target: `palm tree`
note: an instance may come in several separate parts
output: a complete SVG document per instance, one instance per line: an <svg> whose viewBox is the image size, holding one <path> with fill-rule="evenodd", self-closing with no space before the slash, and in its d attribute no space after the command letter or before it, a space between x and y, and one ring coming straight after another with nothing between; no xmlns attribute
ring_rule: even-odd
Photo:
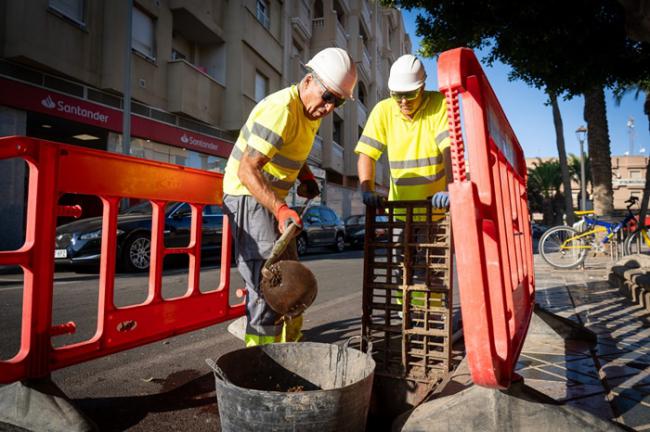
<svg viewBox="0 0 650 432"><path fill-rule="evenodd" d="M650 128L650 79L639 82L635 85L634 85L617 89L614 93L615 103L619 106L624 94L628 92L634 92L635 101L637 100L640 94L644 94L645 98L644 103L644 112L648 119ZM646 176L643 196L641 202L641 206L639 214L639 221L645 221L648 208L648 202L650 198L650 158L646 169Z"/></svg>
<svg viewBox="0 0 650 432"><path fill-rule="evenodd" d="M582 190L581 179L581 164L580 157L574 154L569 154L568 163L568 167L572 180L576 181L579 186L579 190ZM591 176L591 169L588 155L585 153L585 191L587 192L587 196L591 195L589 191L592 185ZM580 202L578 202L579 207Z"/></svg>
<svg viewBox="0 0 650 432"><path fill-rule="evenodd" d="M533 168L528 168L528 189L530 194L537 194L537 197L533 196L533 202L541 200L541 208L543 215L544 224L549 225L553 225L557 220L554 202L560 191L560 187L562 184L562 178L560 164L558 160L553 159L544 161L539 157L537 161L533 163Z"/></svg>
<svg viewBox="0 0 650 432"><path fill-rule="evenodd" d="M564 206L566 210L567 222L570 226L574 223L574 219L571 188L571 180L567 162L564 137L563 132L563 123L557 99L557 94L547 89L547 93L549 97L550 104L552 108L553 118L556 135L556 144L557 146L563 186L564 186L564 194L565 202Z"/></svg>
<svg viewBox="0 0 650 432"><path fill-rule="evenodd" d="M594 212L599 215L611 214L613 210L613 194L610 141L606 116L606 105L603 87L596 87L585 93L584 116L589 131L588 152L590 156L593 192Z"/></svg>

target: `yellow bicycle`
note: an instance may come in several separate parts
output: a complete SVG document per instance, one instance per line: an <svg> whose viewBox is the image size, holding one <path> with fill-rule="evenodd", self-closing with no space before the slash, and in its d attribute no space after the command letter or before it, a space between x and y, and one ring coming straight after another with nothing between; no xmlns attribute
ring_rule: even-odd
<svg viewBox="0 0 650 432"><path fill-rule="evenodd" d="M540 238L539 247L539 253L546 262L555 268L566 269L575 267L583 263L589 251L598 252L604 252L607 245L619 241L619 235L635 217L630 209L639 199L633 196L626 201L628 214L621 220L615 223L599 220L590 216L594 211L577 211L576 214L582 216L582 220L575 227L565 226L558 226L550 229ZM623 242L625 254L629 253L628 247L639 250L641 243L638 239L635 243L631 236ZM637 231L636 238L648 240L648 232L644 229ZM647 252L649 243L643 243Z"/></svg>

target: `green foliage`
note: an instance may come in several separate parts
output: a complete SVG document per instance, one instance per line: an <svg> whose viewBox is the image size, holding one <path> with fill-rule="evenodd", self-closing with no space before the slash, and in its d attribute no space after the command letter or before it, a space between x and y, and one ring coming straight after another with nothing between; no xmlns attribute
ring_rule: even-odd
<svg viewBox="0 0 650 432"><path fill-rule="evenodd" d="M479 2L464 0L401 0L382 2L389 5L418 11L417 32L423 39L421 54L431 57L442 51L461 46L488 49L487 62L498 60L513 67L510 79L520 79L549 93L575 95L583 93L595 87L624 86L650 78L650 45L627 38L625 34L624 10L617 0L580 0L564 1L556 0L511 2L504 0L486 0Z"/></svg>
<svg viewBox="0 0 650 432"><path fill-rule="evenodd" d="M545 160L538 158L538 161L533 163L533 167L528 169L528 185L529 191L533 191L542 195L543 198L553 198L560 190L560 186L562 185L561 170L559 161L555 159Z"/></svg>
<svg viewBox="0 0 650 432"><path fill-rule="evenodd" d="M571 177L575 181L580 184L580 178L581 170L580 161L580 157L574 154L569 154L568 161L568 166ZM585 154L585 173L586 187L591 184L591 167L590 160L587 154Z"/></svg>

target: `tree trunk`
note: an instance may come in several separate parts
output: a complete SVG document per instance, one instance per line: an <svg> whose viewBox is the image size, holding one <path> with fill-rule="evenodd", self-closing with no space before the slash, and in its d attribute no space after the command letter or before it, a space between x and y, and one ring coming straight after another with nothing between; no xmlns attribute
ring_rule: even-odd
<svg viewBox="0 0 650 432"><path fill-rule="evenodd" d="M646 167L646 174L645 185L643 194L641 202L641 207L639 215L639 220L641 224L644 224L648 208L648 203L650 196L650 157ZM644 112L650 121L650 92L645 92Z"/></svg>
<svg viewBox="0 0 650 432"><path fill-rule="evenodd" d="M606 115L606 107L604 89L600 86L585 93L584 117L588 127L588 154L591 164L594 210L597 215L607 215L613 212L613 199L612 176L610 143Z"/></svg>
<svg viewBox="0 0 650 432"><path fill-rule="evenodd" d="M551 198L547 198L545 197L542 202L543 210L542 208L543 220L543 224L547 226L554 226L554 221L553 202Z"/></svg>
<svg viewBox="0 0 650 432"><path fill-rule="evenodd" d="M574 217L571 184L565 148L562 119L557 100L557 95L553 92L547 92L551 103L556 136L556 141L564 190L566 223L571 226L574 222Z"/></svg>

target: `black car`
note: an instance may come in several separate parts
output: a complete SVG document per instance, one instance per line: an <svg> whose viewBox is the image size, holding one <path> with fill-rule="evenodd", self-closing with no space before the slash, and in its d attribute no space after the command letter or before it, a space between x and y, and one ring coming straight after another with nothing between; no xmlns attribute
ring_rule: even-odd
<svg viewBox="0 0 650 432"><path fill-rule="evenodd" d="M325 206L320 205L308 207L302 218L303 224L303 229L297 239L297 247L299 255L303 255L307 252L308 248L315 247L328 246L339 252L343 251L345 247L345 230L344 225L340 219L332 209ZM301 215L304 209L296 206L295 210Z"/></svg>
<svg viewBox="0 0 650 432"><path fill-rule="evenodd" d="M365 223L366 215L352 215L345 219L346 238L346 242L350 244L353 247L363 247L365 240ZM375 228L375 240L384 240L386 237L386 230L382 228ZM388 217L384 215L376 215L376 222L388 222Z"/></svg>
<svg viewBox="0 0 650 432"><path fill-rule="evenodd" d="M125 271L146 271L150 264L152 205L147 201L127 209L118 215L117 228L117 261ZM57 227L55 243L55 264L92 264L100 262L102 227L102 217L94 217L73 222ZM191 208L187 203L172 202L165 207L164 247L187 247L189 243L191 224ZM216 205L203 207L202 250L207 253L220 250L221 245L221 237L223 222L222 209Z"/></svg>

